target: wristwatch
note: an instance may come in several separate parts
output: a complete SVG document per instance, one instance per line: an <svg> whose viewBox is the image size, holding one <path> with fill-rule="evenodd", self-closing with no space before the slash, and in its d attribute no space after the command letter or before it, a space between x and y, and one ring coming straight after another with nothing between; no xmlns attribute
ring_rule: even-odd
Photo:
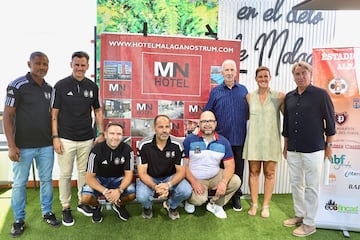
<svg viewBox="0 0 360 240"><path fill-rule="evenodd" d="M326 142L326 147L332 148L333 147L333 143L330 142Z"/></svg>

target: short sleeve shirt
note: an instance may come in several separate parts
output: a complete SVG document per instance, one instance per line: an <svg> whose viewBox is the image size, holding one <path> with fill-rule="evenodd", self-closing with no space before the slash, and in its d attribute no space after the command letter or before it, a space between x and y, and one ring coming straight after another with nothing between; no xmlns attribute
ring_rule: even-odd
<svg viewBox="0 0 360 240"><path fill-rule="evenodd" d="M230 142L232 146L243 146L245 141L246 133L246 125L248 117L248 104L246 100L246 96L248 92L247 88L243 85L236 82L232 89L230 89L223 83L222 83L211 90L209 98L207 103L203 111L209 110L214 113L217 120L217 125L216 129L217 133L227 138Z"/></svg>
<svg viewBox="0 0 360 240"><path fill-rule="evenodd" d="M226 138L222 136L215 133L213 140L207 144L204 140L200 131L197 135L189 134L185 139L183 143L184 147L185 158L189 158L189 168L194 177L198 179L209 179L213 177L218 173L220 169L220 165L221 161L225 161L233 159L233 154L230 143Z"/></svg>
<svg viewBox="0 0 360 240"><path fill-rule="evenodd" d="M134 171L134 154L132 148L127 144L122 141L116 149L112 149L106 144L106 140L95 145L91 151L89 157L87 168L87 173L96 173L96 176L105 177L120 177L124 176L124 171L129 170Z"/></svg>
<svg viewBox="0 0 360 240"><path fill-rule="evenodd" d="M96 109L100 108L100 104L98 95L99 93L98 87L94 82L87 78L79 81L70 76L56 83L54 87L52 108L59 109L58 122L58 133L61 138L63 138L75 141L85 141L94 138L94 132L92 126L92 109Z"/></svg>
<svg viewBox="0 0 360 240"><path fill-rule="evenodd" d="M15 142L18 148L38 148L52 145L51 132L51 124L50 107L52 87L44 81L42 82L41 86L34 81L29 72L26 75L18 78L10 83L7 87L7 92L5 104L7 106L16 108L15 129Z"/></svg>
<svg viewBox="0 0 360 240"><path fill-rule="evenodd" d="M156 139L155 135L152 137L147 137L140 141L138 145L137 152L137 164L148 164L148 168L147 170L149 175L155 178L162 178L170 176L176 173L175 165L179 165L184 166L183 149L182 142L181 144L180 140L172 136L168 137L167 143L163 150L159 149L156 144Z"/></svg>

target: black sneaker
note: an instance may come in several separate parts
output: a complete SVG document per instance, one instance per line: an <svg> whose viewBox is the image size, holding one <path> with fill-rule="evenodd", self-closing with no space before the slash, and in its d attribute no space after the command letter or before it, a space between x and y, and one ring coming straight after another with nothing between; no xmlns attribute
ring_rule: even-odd
<svg viewBox="0 0 360 240"><path fill-rule="evenodd" d="M92 208L88 205L83 204L79 204L77 207L77 211L80 212L86 216L91 217L93 214L93 208Z"/></svg>
<svg viewBox="0 0 360 240"><path fill-rule="evenodd" d="M236 211L242 211L242 207L240 198L238 197L233 197L232 200L233 210Z"/></svg>
<svg viewBox="0 0 360 240"><path fill-rule="evenodd" d="M95 223L101 223L103 219L102 212L102 206L101 204L99 205L93 209L92 222Z"/></svg>
<svg viewBox="0 0 360 240"><path fill-rule="evenodd" d="M15 221L12 226L11 231L11 235L12 237L16 237L20 236L23 232L25 227L25 222L22 220L18 221Z"/></svg>
<svg viewBox="0 0 360 240"><path fill-rule="evenodd" d="M168 216L173 220L180 218L179 211L178 213L177 209L174 209L170 208L170 207L167 201L165 201L163 202L163 206L168 212Z"/></svg>
<svg viewBox="0 0 360 240"><path fill-rule="evenodd" d="M112 206L113 210L117 213L118 216L121 220L126 221L130 218L130 214L129 213L125 207L125 205L121 205L113 204Z"/></svg>
<svg viewBox="0 0 360 240"><path fill-rule="evenodd" d="M71 213L71 209L69 208L65 208L62 212L62 224L65 226L70 226L74 225L75 222L73 218Z"/></svg>
<svg viewBox="0 0 360 240"><path fill-rule="evenodd" d="M54 227L59 227L60 225L60 221L57 220L54 213L50 212L46 213L48 214L43 215L43 218L46 223Z"/></svg>
<svg viewBox="0 0 360 240"><path fill-rule="evenodd" d="M143 208L143 210L142 214L143 218L147 219L151 219L153 215L151 206L150 208Z"/></svg>

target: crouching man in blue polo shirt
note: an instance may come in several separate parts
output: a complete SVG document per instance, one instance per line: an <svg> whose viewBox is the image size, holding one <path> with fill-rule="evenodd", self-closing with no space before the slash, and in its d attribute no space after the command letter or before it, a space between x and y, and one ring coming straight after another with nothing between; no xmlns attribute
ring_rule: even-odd
<svg viewBox="0 0 360 240"><path fill-rule="evenodd" d="M222 219L227 218L226 212L224 211L223 207L231 198L240 187L241 181L239 177L234 174L235 164L232 150L229 141L224 137L216 133L215 130L217 123L214 114L210 111L204 111L200 117L200 131L197 135L191 134L186 137L183 144L184 146L186 166L186 178L191 183L193 190L191 197L185 203L185 211L192 214L195 210L195 206L199 206L205 203L208 199L208 189L216 190L214 195L207 204L206 209L212 213L217 217ZM219 167L222 160L224 164L224 169Z"/></svg>

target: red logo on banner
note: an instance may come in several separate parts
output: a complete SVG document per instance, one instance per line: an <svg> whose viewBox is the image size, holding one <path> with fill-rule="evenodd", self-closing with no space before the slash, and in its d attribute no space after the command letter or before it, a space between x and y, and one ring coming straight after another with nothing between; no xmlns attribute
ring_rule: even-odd
<svg viewBox="0 0 360 240"><path fill-rule="evenodd" d="M341 113L335 113L335 117L336 121L339 125L341 125L345 123L347 119L347 113L345 112Z"/></svg>
<svg viewBox="0 0 360 240"><path fill-rule="evenodd" d="M145 94L158 94L173 95L196 96L200 96L200 92L201 72L198 70L201 69L201 57L197 55L184 55L153 53L143 53L143 70L142 93Z"/></svg>

